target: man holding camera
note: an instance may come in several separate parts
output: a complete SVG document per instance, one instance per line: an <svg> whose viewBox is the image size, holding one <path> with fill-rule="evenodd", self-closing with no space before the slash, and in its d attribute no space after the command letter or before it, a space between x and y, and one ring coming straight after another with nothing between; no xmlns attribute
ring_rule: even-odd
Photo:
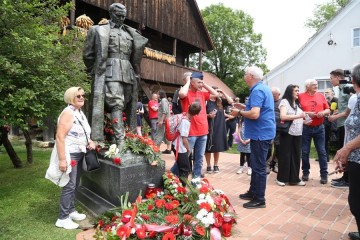
<svg viewBox="0 0 360 240"><path fill-rule="evenodd" d="M348 105L348 101L350 97L350 93L347 88L349 83L345 78L344 70L340 69L337 69L330 72L330 81L333 87L339 86L339 93L337 105L338 111L329 117L328 120L332 122L336 121L337 125L337 150L342 148L344 143L345 131L344 124L347 115L344 115ZM340 178L332 180L331 186L335 188L348 188L349 186L348 174L347 171L344 171L343 176Z"/></svg>

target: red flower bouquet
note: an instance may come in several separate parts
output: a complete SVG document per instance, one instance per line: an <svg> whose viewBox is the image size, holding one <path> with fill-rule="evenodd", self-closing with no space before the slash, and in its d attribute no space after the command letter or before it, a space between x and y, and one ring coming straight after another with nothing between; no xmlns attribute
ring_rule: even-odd
<svg viewBox="0 0 360 240"><path fill-rule="evenodd" d="M104 239L112 240L119 239L222 239L222 225L224 214L234 214L233 208L225 195L222 191L214 189L206 179L199 179L184 187L176 176L168 172L163 175L164 183L164 190L151 198L143 200L139 197L132 205L127 202L127 196L121 198L122 202L121 207L112 210L102 216L98 221L95 237L99 240Z"/></svg>

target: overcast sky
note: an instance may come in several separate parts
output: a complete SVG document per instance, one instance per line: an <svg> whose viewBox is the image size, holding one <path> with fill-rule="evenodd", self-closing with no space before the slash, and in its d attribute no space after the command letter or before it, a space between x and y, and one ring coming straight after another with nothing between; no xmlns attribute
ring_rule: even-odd
<svg viewBox="0 0 360 240"><path fill-rule="evenodd" d="M254 29L256 33L261 33L263 46L267 51L267 58L266 63L270 70L284 61L296 52L296 51L315 33L304 27L304 24L307 19L313 16L313 11L316 4L322 4L330 0L196 0L200 9L202 9L213 4L223 3L227 7L238 10L242 10L254 19Z"/></svg>

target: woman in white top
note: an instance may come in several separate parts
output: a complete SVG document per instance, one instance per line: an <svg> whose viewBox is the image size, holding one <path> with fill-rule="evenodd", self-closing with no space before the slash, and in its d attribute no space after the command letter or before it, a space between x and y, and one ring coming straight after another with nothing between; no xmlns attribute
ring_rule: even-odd
<svg viewBox="0 0 360 240"><path fill-rule="evenodd" d="M87 119L81 109L84 104L85 98L85 94L83 89L79 87L72 87L67 89L64 95L64 100L68 105L59 116L58 121L56 135L56 140L51 159L50 166L46 174L46 177L58 185L63 187L60 199L60 209L56 226L67 229L73 229L78 228L79 225L72 220L82 220L86 218L85 214L78 213L75 209L75 195L76 189L79 183L82 169L82 162L87 149L95 149L95 144L90 138L91 129L87 120Z"/></svg>
<svg viewBox="0 0 360 240"><path fill-rule="evenodd" d="M286 89L279 105L280 113L280 121L292 121L291 125L287 133L280 133L280 137L279 139L280 143L279 147L278 168L276 183L281 186L285 186L285 184L304 186L305 184L299 177L301 152L302 140L303 118L305 117L305 113L301 109L298 102L299 90L299 86L290 84Z"/></svg>

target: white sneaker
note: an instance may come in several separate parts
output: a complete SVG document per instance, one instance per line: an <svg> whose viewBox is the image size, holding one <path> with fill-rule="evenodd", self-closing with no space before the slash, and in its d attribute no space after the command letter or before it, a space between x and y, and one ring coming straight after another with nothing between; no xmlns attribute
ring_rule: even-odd
<svg viewBox="0 0 360 240"><path fill-rule="evenodd" d="M285 183L283 182L281 182L276 179L275 180L275 181L278 185L283 187L284 185L285 187Z"/></svg>
<svg viewBox="0 0 360 240"><path fill-rule="evenodd" d="M239 174L243 173L244 170L242 166L241 166L237 172L235 173Z"/></svg>
<svg viewBox="0 0 360 240"><path fill-rule="evenodd" d="M80 221L85 219L86 217L86 215L84 214L79 213L76 211L75 211L70 214L69 215L70 219L77 221Z"/></svg>
<svg viewBox="0 0 360 240"><path fill-rule="evenodd" d="M79 227L79 224L78 224L74 222L69 218L65 218L67 219L61 219L63 220L59 219L57 220L55 226L60 228L69 229L69 230L71 229L75 229Z"/></svg>
<svg viewBox="0 0 360 240"><path fill-rule="evenodd" d="M300 186L304 186L307 184L303 181L298 182L290 185Z"/></svg>
<svg viewBox="0 0 360 240"><path fill-rule="evenodd" d="M252 170L249 166L247 170L247 175L251 175L252 174Z"/></svg>

